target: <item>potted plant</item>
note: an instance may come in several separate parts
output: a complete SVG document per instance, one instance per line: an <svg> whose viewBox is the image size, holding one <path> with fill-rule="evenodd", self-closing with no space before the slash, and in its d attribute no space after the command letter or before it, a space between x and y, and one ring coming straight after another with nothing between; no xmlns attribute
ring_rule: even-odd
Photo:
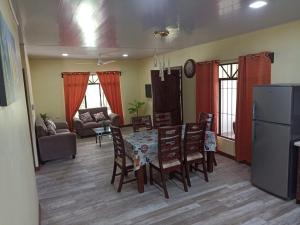
<svg viewBox="0 0 300 225"><path fill-rule="evenodd" d="M41 118L45 121L48 117L47 113L40 113Z"/></svg>
<svg viewBox="0 0 300 225"><path fill-rule="evenodd" d="M128 108L129 114L135 114L137 118L139 115L139 111L141 107L145 104L145 102L141 102L141 101L134 100L131 104L130 102L129 105L130 107Z"/></svg>

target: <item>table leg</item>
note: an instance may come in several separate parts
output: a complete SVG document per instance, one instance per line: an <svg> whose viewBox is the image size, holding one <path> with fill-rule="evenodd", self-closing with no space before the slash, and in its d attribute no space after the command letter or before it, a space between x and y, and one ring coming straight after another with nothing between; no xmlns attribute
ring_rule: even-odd
<svg viewBox="0 0 300 225"><path fill-rule="evenodd" d="M99 144L101 148L102 135L99 135Z"/></svg>
<svg viewBox="0 0 300 225"><path fill-rule="evenodd" d="M211 173L212 171L213 173L213 158L214 152L208 151L207 154L207 171Z"/></svg>
<svg viewBox="0 0 300 225"><path fill-rule="evenodd" d="M140 193L144 193L144 167L142 166L141 168L136 171L137 184L138 188L138 192Z"/></svg>
<svg viewBox="0 0 300 225"><path fill-rule="evenodd" d="M96 136L96 145L98 142L98 135L96 134L95 138Z"/></svg>

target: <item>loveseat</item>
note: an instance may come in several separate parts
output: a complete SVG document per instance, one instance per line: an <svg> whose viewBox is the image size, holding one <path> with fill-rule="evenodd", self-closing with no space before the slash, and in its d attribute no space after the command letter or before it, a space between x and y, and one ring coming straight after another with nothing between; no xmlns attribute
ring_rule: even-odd
<svg viewBox="0 0 300 225"><path fill-rule="evenodd" d="M41 163L51 160L64 158L69 157L75 158L77 152L76 143L76 134L72 133L68 128L67 122L55 122L55 134L50 135L44 120L39 116L37 116L36 121L36 130L37 142L39 157Z"/></svg>
<svg viewBox="0 0 300 225"><path fill-rule="evenodd" d="M91 136L95 135L93 128L95 128L107 126L111 125L118 126L120 125L120 118L118 114L113 114L115 113L108 114L107 109L107 107L97 107L99 108L80 109L78 112L79 116L84 113L89 112L90 114L93 119L93 121L88 122L84 122L78 118L74 118L73 121L73 126L76 132L80 137L84 137ZM101 112L105 115L105 119L96 122L94 115Z"/></svg>

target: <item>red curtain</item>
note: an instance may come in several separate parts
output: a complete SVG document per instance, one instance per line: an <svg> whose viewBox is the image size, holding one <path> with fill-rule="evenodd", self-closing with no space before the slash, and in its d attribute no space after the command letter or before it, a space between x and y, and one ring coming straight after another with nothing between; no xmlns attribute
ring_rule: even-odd
<svg viewBox="0 0 300 225"><path fill-rule="evenodd" d="M197 63L196 72L196 120L199 116L200 112L214 113L213 131L217 132L218 123L219 115L219 79L218 68L219 62L215 60L213 61L209 61L205 62Z"/></svg>
<svg viewBox="0 0 300 225"><path fill-rule="evenodd" d="M63 73L64 87L65 105L65 109L66 119L70 129L72 130L73 128L73 118L78 110L83 99L84 98L88 83L88 81L90 73L88 72L79 72L77 73Z"/></svg>
<svg viewBox="0 0 300 225"><path fill-rule="evenodd" d="M121 94L120 85L120 72L115 71L111 71L109 72L97 72L101 86L102 86L104 93L111 108L112 112L118 114L120 117L120 122L122 126L124 124L124 120L122 106Z"/></svg>
<svg viewBox="0 0 300 225"><path fill-rule="evenodd" d="M238 161L243 161L247 163L251 163L252 155L252 100L253 86L257 85L266 84L270 84L271 78L271 61L269 57L269 53L264 52L259 54L243 56L239 57L238 81L237 90L237 100L236 123L236 130L235 145L236 157Z"/></svg>

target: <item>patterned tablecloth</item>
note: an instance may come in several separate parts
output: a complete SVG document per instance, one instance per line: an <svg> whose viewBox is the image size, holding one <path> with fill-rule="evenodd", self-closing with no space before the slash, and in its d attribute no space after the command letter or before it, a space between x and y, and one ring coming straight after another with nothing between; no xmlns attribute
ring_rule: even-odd
<svg viewBox="0 0 300 225"><path fill-rule="evenodd" d="M158 135L157 130L153 129L153 130L137 132L124 136L124 141L126 152L133 160L134 164L134 170L138 170L142 166L146 164L156 157L157 157ZM205 151L215 151L216 147L216 137L215 133L210 131L206 131L205 144Z"/></svg>

